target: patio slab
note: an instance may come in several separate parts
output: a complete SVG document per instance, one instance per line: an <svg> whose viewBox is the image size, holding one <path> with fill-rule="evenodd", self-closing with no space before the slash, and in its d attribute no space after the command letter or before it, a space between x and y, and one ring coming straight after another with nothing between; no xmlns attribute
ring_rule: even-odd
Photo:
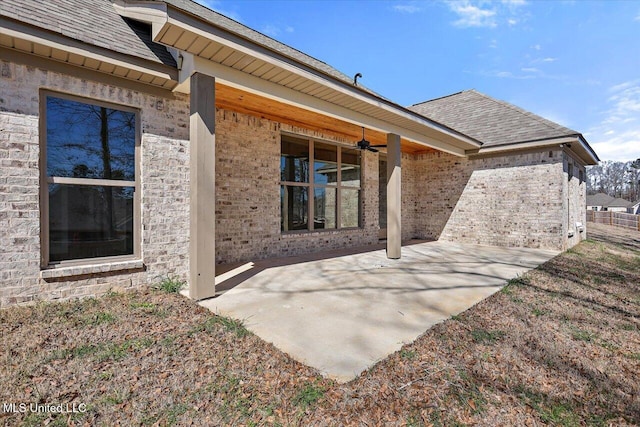
<svg viewBox="0 0 640 427"><path fill-rule="evenodd" d="M518 248L502 248L441 242L428 242L403 247L401 260L386 259L385 249L346 255L339 253L330 258L312 260L313 256L262 261L245 265L217 277L217 285L238 284L218 297L199 303L216 313L242 320L248 329L297 360L319 370L324 375L340 381L351 380L369 367L413 340L435 324L467 309L500 289L508 279L513 278L557 255L555 251Z"/></svg>

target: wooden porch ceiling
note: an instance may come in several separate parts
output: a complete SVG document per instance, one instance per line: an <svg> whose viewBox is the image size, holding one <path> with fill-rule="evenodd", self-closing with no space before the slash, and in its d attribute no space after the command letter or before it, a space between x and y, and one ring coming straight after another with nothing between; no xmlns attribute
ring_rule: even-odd
<svg viewBox="0 0 640 427"><path fill-rule="evenodd" d="M359 126L273 100L218 83L216 83L216 107L226 109L307 129L317 131L355 143L362 138L362 130ZM402 152L413 154L435 152L435 149L402 139L401 144ZM387 143L386 133L365 129L365 138L373 145L383 145Z"/></svg>

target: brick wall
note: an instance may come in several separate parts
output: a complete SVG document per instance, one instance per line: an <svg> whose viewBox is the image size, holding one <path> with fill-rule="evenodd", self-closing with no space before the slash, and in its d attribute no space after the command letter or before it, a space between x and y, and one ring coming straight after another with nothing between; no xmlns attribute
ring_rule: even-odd
<svg viewBox="0 0 640 427"><path fill-rule="evenodd" d="M378 197L377 180L363 179L361 192L362 206L362 229L324 230L307 233L297 233L281 234L280 226L280 134L285 132L340 144L349 144L353 142L319 132L225 110L218 110L216 128L216 258L218 264L310 253L324 250L366 245L377 243L377 209ZM365 151L362 160L364 177L377 176L377 155Z"/></svg>
<svg viewBox="0 0 640 427"><path fill-rule="evenodd" d="M156 282L169 275L184 279L188 278L189 206L189 106L187 97L165 98L16 64L1 62L0 88L0 306L42 299L58 299L99 294L114 288L125 288ZM40 272L39 163L39 92L42 88L138 108L141 122L142 253L143 263L121 266L72 268L62 273ZM584 234L568 239L564 238L576 222L584 222L585 184L578 179L579 167L573 167L574 178L567 180L568 164L575 161L559 150L465 159L439 152L416 155L402 154L402 215L403 239L424 238L502 246L523 246L563 249L578 242ZM378 177L379 173L378 155L367 151L362 153L361 228L284 234L280 233L280 134L286 132L340 144L353 144L351 140L226 110L216 110L216 263L229 263L378 243L379 199Z"/></svg>
<svg viewBox="0 0 640 427"><path fill-rule="evenodd" d="M402 241L405 241L416 238L427 238L432 236L426 236L416 230L417 220L416 216L418 204L426 195L422 186L425 171L421 171L418 166L417 160L417 156L402 152L401 163L402 168L401 173L401 213Z"/></svg>
<svg viewBox="0 0 640 427"><path fill-rule="evenodd" d="M562 156L563 160L563 213L563 235L568 237L563 243L562 249L565 250L577 244L586 237L586 171L584 165L565 151ZM580 230L579 222L582 226L582 233Z"/></svg>
<svg viewBox="0 0 640 427"><path fill-rule="evenodd" d="M0 81L0 306L26 302L36 299L60 299L101 294L112 288L124 288L155 282L168 275L186 279L188 264L189 195L188 136L189 106L187 97L167 99L18 64L2 62ZM68 269L65 274L53 274L41 279L40 264L39 163L39 92L41 88L129 106L140 109L142 157L141 161L142 209L142 250L144 265L126 264L128 270L119 270L116 265L106 268L85 267Z"/></svg>
<svg viewBox="0 0 640 427"><path fill-rule="evenodd" d="M0 160L2 167L0 178L0 217L2 228L0 232L0 306L27 302L37 299L60 299L101 294L111 289L126 288L156 282L167 276L188 278L189 182L189 111L188 98L167 99L3 61L0 83ZM41 272L39 193L39 89L52 90L140 109L142 161L142 263L122 269L115 265L105 268L86 266L68 269L61 273ZM279 187L280 135L282 131L343 144L353 142L321 133L225 110L217 110L216 125L216 262L226 263L377 243L378 192L376 180L363 180L361 193L363 228L292 234L280 234L280 202ZM363 153L362 165L364 176L378 176L377 154Z"/></svg>
<svg viewBox="0 0 640 427"><path fill-rule="evenodd" d="M406 214L414 218L412 233L418 238L436 238L448 241L503 246L522 246L538 248L562 249L566 246L563 231L563 153L559 150L543 151L465 159L439 152L415 156L412 174L416 175L413 189L408 189L415 198L407 207L413 211Z"/></svg>

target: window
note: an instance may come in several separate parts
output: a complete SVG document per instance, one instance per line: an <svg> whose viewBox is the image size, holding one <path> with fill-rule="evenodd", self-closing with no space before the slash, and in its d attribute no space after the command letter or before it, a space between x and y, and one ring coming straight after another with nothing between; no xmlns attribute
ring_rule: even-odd
<svg viewBox="0 0 640 427"><path fill-rule="evenodd" d="M95 102L88 103L77 98L58 94L43 93L42 172L42 231L43 260L46 265L68 261L108 257L137 255L139 251L138 235L139 211L138 191L139 174L138 113L132 109Z"/></svg>
<svg viewBox="0 0 640 427"><path fill-rule="evenodd" d="M360 200L361 174L360 153L351 149L313 140L307 140L283 135L281 142L281 231L320 230L360 227Z"/></svg>

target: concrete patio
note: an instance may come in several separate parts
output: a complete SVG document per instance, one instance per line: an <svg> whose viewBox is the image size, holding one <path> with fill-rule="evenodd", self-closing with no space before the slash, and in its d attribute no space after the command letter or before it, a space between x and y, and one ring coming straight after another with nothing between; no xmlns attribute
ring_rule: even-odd
<svg viewBox="0 0 640 427"><path fill-rule="evenodd" d="M261 261L244 265L216 277L217 288L231 288L218 297L204 301L200 304L216 313L242 320L248 329L297 360L319 370L322 374L340 381L351 380L369 367L413 340L435 324L467 309L500 289L508 279L515 277L555 256L557 252L544 250L517 248L503 248L439 242L427 242L402 247L402 259L388 260L384 249L360 253L334 252L330 258L326 254Z"/></svg>

